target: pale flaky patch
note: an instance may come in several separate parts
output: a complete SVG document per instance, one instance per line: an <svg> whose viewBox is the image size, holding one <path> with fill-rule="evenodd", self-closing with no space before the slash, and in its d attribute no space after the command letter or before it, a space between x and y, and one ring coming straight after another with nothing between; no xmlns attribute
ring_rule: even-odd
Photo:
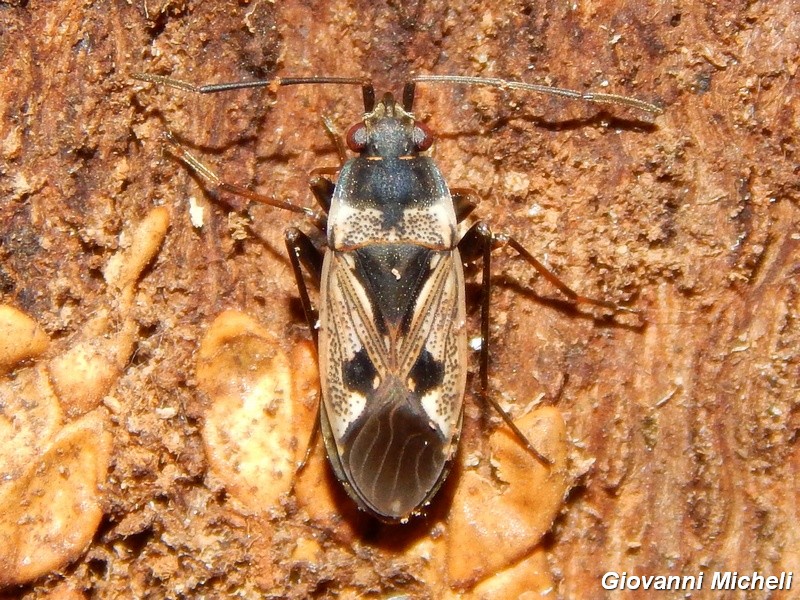
<svg viewBox="0 0 800 600"><path fill-rule="evenodd" d="M0 562L0 586L22 583L37 578L77 558L92 539L102 516L100 485L106 480L112 437L108 430L105 409L98 409L63 428L46 447L40 456L32 460L27 471L3 490L0 497Z"/></svg>
<svg viewBox="0 0 800 600"><path fill-rule="evenodd" d="M559 411L551 406L534 411L515 422L537 450L554 463L546 466L534 457L506 427L500 428L491 435L492 462L495 467L494 482L471 470L462 472L447 522L447 578L453 587L468 589L483 579L506 569L531 553L551 526L561 507L570 482L567 466L568 446L564 421ZM475 561L475 548L486 548L492 551L481 553L481 560Z"/></svg>
<svg viewBox="0 0 800 600"><path fill-rule="evenodd" d="M52 359L49 364L49 371L52 384L68 415L77 416L96 408L120 376L133 350L139 325L132 314L137 282L143 271L156 255L169 227L170 216L167 208L159 207L152 210L136 227L130 236L123 235L121 242L127 246L118 252L109 260L104 273L109 296L107 306L96 310L92 318L88 320L70 342L70 348Z"/></svg>
<svg viewBox="0 0 800 600"><path fill-rule="evenodd" d="M297 466L304 455L316 412L317 373L313 353L308 345L300 345L290 359L281 349L277 338L251 318L235 311L226 311L216 319L201 343L197 364L198 389L207 397L208 404L202 434L212 474L221 480L230 494L249 511L260 512L274 508L281 496L290 491Z"/></svg>
<svg viewBox="0 0 800 600"><path fill-rule="evenodd" d="M10 307L0 307L0 333L6 340L0 361L7 371L20 360L39 358L37 363L0 380L0 497L0 585L30 581L77 558L93 537L102 516L101 487L106 478L110 456L111 438L105 408L96 408L120 377L133 349L137 324L132 313L138 279L159 248L169 224L169 212L163 208L155 208L131 233L123 233L120 244L126 248L109 261L105 273L109 296L105 306L96 308L94 314L62 348L49 344L40 327L29 317ZM65 414L79 419L64 425ZM44 359L40 355L46 350L54 352Z"/></svg>
<svg viewBox="0 0 800 600"><path fill-rule="evenodd" d="M460 596L461 600L504 600L511 598L518 600L533 600L543 598L558 598L556 588L547 559L547 552L539 545L534 551L519 562L497 573L483 581L467 594Z"/></svg>
<svg viewBox="0 0 800 600"><path fill-rule="evenodd" d="M54 393L43 364L33 367L19 370L13 378L0 377L0 460L0 495L29 469L33 459L38 456L62 426L63 415L59 401Z"/></svg>
<svg viewBox="0 0 800 600"><path fill-rule="evenodd" d="M49 338L42 328L32 319L28 315L13 307L5 305L0 305L0 375L10 370L20 362L26 359L34 358L44 352L49 343Z"/></svg>

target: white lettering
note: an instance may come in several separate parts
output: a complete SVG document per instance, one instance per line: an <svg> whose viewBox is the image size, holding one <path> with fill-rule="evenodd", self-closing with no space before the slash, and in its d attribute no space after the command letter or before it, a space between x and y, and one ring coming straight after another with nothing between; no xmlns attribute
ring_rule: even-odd
<svg viewBox="0 0 800 600"><path fill-rule="evenodd" d="M648 590L652 589L659 590L689 590L702 589L703 581L703 572L693 576L663 575L654 575L644 576L630 575L626 572L607 572L603 575L601 583L603 588L607 590L634 590L641 589Z"/></svg>
<svg viewBox="0 0 800 600"><path fill-rule="evenodd" d="M754 570L751 575L741 575L736 571L727 571L725 572L715 572L712 581L712 589L739 590L758 590L791 589L792 572L783 572L778 576L766 576Z"/></svg>
<svg viewBox="0 0 800 600"><path fill-rule="evenodd" d="M652 584L655 577L653 576L643 576L640 578L642 585L643 589L649 589Z"/></svg>
<svg viewBox="0 0 800 600"><path fill-rule="evenodd" d="M633 590L644 589L686 591L703 589L705 573L701 571L694 575L634 575L623 572L608 571L602 576L602 587L607 590ZM755 571L745 575L735 571L718 571L713 573L711 589L718 590L789 590L792 586L793 572L782 572L778 575L768 575Z"/></svg>
<svg viewBox="0 0 800 600"><path fill-rule="evenodd" d="M667 577L661 576L656 584L655 589L660 590L667 590L680 589L681 582L681 578L678 576L671 576ZM672 587L674 583L675 587Z"/></svg>
<svg viewBox="0 0 800 600"><path fill-rule="evenodd" d="M729 572L715 572L712 580L712 584L711 589L731 589L731 582L735 577L734 573L727 571Z"/></svg>
<svg viewBox="0 0 800 600"><path fill-rule="evenodd" d="M616 572L606 572L603 576L601 582L602 587L607 590L613 590L618 589L619 581L619 574Z"/></svg>

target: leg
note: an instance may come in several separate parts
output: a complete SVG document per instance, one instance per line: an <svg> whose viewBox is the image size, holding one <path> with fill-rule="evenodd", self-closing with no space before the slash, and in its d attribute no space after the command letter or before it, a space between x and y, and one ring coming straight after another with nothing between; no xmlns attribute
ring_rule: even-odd
<svg viewBox="0 0 800 600"><path fill-rule="evenodd" d="M324 175L331 176L338 174L342 167L338 167L319 167L312 170L310 184L311 190L320 206L326 214L329 212L332 198L335 189L335 185L332 180ZM341 166L347 161L346 150L341 137L335 126L329 118L323 116L323 121L326 130L336 147Z"/></svg>
<svg viewBox="0 0 800 600"><path fill-rule="evenodd" d="M205 165L178 142L171 132L165 133L165 139L173 153L211 186L219 190L231 193L259 203L305 215L317 225L324 224L326 220L324 216L313 210L257 193L238 185L223 181L218 175Z"/></svg>
<svg viewBox="0 0 800 600"><path fill-rule="evenodd" d="M333 194L335 189L335 184L328 178L317 174L319 171L315 169L312 173L313 176L310 181L309 185L314 196L320 206L326 214L329 212Z"/></svg>
<svg viewBox="0 0 800 600"><path fill-rule="evenodd" d="M318 288L321 278L323 256L313 243L309 237L297 228L291 228L286 231L285 238L287 249L292 266L301 302L315 347L318 349L318 335L316 327L317 317L317 312L312 305L302 270L304 266Z"/></svg>
<svg viewBox="0 0 800 600"><path fill-rule="evenodd" d="M310 238L297 228L290 228L285 235L287 249L296 281L302 305L315 347L318 354L318 333L316 328L317 314L310 301L308 290L302 269L305 268L318 288L321 278L323 256L313 244ZM296 469L296 474L302 471L308 462L319 433L319 401L317 407L317 413L304 457Z"/></svg>
<svg viewBox="0 0 800 600"><path fill-rule="evenodd" d="M326 130L335 145L340 161L342 165L346 162L348 158L345 145L342 140L342 137L331 119L323 115L322 120Z"/></svg>
<svg viewBox="0 0 800 600"><path fill-rule="evenodd" d="M464 261L471 262L483 258L481 324L481 341L480 369L481 391L483 398L495 408L508 425L537 459L546 464L553 462L540 454L513 422L511 418L489 393L488 371L489 367L489 338L491 283L491 253L496 248L508 245L512 248L567 297L568 301L577 304L588 304L616 311L623 311L639 314L636 310L622 307L610 302L591 298L578 294L570 288L533 256L517 241L512 237L504 234L498 235L493 234L486 223L478 222L463 236L458 247Z"/></svg>
<svg viewBox="0 0 800 600"><path fill-rule="evenodd" d="M570 288L551 271L531 254L514 238L506 234L491 234L493 248L501 247L506 245L511 247L564 295L568 301L574 304L588 304L608 309L615 312L626 312L639 315L639 311L629 308L601 299L596 299L581 295Z"/></svg>
<svg viewBox="0 0 800 600"><path fill-rule="evenodd" d="M551 465L553 461L542 455L519 429L509 414L502 408L498 402L489 392L488 370L489 366L489 337L491 286L491 258L493 235L487 225L482 222L478 222L465 234L459 243L458 248L466 263L481 257L483 258L482 289L480 373L481 393L482 399L492 405L508 426L536 459L546 465Z"/></svg>

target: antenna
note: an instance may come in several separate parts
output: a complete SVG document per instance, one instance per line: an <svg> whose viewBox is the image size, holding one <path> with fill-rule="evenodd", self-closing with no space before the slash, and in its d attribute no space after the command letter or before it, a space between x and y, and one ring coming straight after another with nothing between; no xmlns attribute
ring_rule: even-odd
<svg viewBox="0 0 800 600"><path fill-rule="evenodd" d="M309 85L313 84L324 85L361 85L364 100L365 112L370 112L374 109L375 101L375 94L374 87L371 81L363 78L351 77L290 77L284 78L278 77L271 79L223 83L198 86L185 81L147 73L134 73L132 78L142 81L153 83L193 93L206 94L254 88L265 87L275 88L296 85Z"/></svg>
<svg viewBox="0 0 800 600"><path fill-rule="evenodd" d="M503 90L520 90L563 97L576 100L580 100L598 104L607 104L631 107L656 115L663 113L663 109L657 105L634 98L620 95L592 92L583 92L562 88L502 79L451 75L428 75L413 77L410 83L441 83L462 84L476 86L494 87Z"/></svg>

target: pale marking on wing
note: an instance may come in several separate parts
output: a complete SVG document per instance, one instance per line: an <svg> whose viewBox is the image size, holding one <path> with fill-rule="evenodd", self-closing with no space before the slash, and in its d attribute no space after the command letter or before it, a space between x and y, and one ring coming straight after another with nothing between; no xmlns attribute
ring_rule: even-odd
<svg viewBox="0 0 800 600"><path fill-rule="evenodd" d="M393 370L391 347L387 348L375 326L371 303L363 286L353 271L349 261L339 260L339 267L335 270L337 283L341 284L340 290L350 310L343 311L350 322L354 331L381 379L384 379L387 373Z"/></svg>
<svg viewBox="0 0 800 600"><path fill-rule="evenodd" d="M324 285L327 293L322 296L326 299L324 315L324 335L328 337L320 345L323 400L326 405L330 425L337 443L342 437L347 428L365 409L367 399L364 395L346 387L343 380L343 372L340 366L346 361L352 359L362 347L346 300L337 284L337 275L340 264L339 255L332 253L326 257Z"/></svg>
<svg viewBox="0 0 800 600"><path fill-rule="evenodd" d="M441 384L424 395L420 400L430 419L435 422L445 436L450 437L457 423L464 384L463 380L461 348L464 344L465 317L461 309L463 297L461 292L463 281L460 266L460 259L456 253L453 257L448 256L447 278L444 283L442 296L437 306L429 310L434 318L429 320L426 347L436 361L443 363L443 378ZM420 312L420 318L428 318L426 312Z"/></svg>
<svg viewBox="0 0 800 600"><path fill-rule="evenodd" d="M414 311L408 334L400 341L399 350L398 371L403 381L415 364L423 348L427 345L430 338L437 331L432 326L434 322L441 318L442 312L447 312L443 300L448 289L452 287L451 277L452 273L452 261L448 260L432 261L433 271L426 280L414 306ZM448 294L452 302L452 294Z"/></svg>

